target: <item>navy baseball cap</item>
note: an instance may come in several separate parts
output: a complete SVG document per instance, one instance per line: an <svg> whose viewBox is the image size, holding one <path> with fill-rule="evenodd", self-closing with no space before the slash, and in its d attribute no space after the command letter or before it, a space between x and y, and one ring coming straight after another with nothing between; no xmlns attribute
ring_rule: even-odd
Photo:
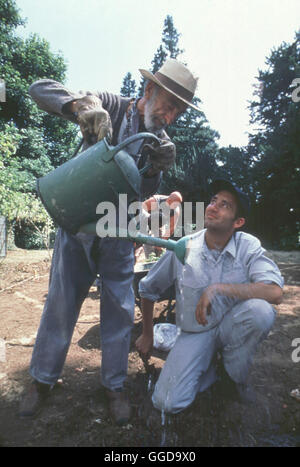
<svg viewBox="0 0 300 467"><path fill-rule="evenodd" d="M246 217L249 215L251 206L250 200L248 196L231 182L225 179L216 179L211 183L210 188L211 194L214 195L223 190L225 190L233 194L237 200L241 211L242 217Z"/></svg>

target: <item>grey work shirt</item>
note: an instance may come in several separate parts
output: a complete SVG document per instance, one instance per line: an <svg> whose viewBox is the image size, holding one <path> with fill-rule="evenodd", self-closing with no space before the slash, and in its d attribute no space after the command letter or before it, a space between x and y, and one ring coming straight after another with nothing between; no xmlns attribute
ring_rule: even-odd
<svg viewBox="0 0 300 467"><path fill-rule="evenodd" d="M147 298L152 301L157 301L164 291L173 284L175 284L176 296L176 323L183 331L192 332L203 332L215 327L229 310L241 300L219 295L212 300L211 314L207 315L208 324L204 326L197 323L195 316L196 306L205 288L212 284L219 283L237 283L235 284L262 282L267 283L274 283L281 287L285 284L276 264L266 256L260 242L256 237L244 232L235 232L228 243L222 251L209 250L205 241L205 235L206 229L192 235L186 260L185 265L180 262L173 252L169 251L155 264L146 277L141 280L139 286L139 292L141 297Z"/></svg>

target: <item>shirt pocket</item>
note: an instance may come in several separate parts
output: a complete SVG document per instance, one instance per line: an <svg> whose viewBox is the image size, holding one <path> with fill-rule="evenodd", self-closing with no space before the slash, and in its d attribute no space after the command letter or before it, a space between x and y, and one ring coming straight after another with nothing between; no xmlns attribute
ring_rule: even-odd
<svg viewBox="0 0 300 467"><path fill-rule="evenodd" d="M210 282L210 275L207 264L201 259L195 264L191 265L187 264L183 267L182 280L181 282L183 287L186 287L194 289L202 289L202 290L208 286Z"/></svg>
<svg viewBox="0 0 300 467"><path fill-rule="evenodd" d="M233 262L228 262L224 263L222 271L222 278L221 282L224 283L244 283L248 282L247 273L246 269L242 264L238 262L232 261Z"/></svg>

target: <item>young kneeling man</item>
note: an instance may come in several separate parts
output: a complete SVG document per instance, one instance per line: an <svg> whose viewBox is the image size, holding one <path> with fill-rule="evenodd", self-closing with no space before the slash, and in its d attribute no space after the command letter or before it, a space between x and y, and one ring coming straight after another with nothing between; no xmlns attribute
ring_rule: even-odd
<svg viewBox="0 0 300 467"><path fill-rule="evenodd" d="M191 236L184 265L178 260L173 252L167 252L140 282L139 291L142 300L143 322L143 332L136 342L136 346L143 358L149 358L153 344L153 313L154 303L168 287L175 283L176 293L176 322L179 332L175 343L168 356L155 387L152 399L155 408L171 413L177 413L190 405L198 392L202 392L217 380L216 363L216 354L222 355L223 391L237 396L240 401L250 402L252 395L246 381L250 366L257 346L268 334L274 322L276 312L271 304L279 304L282 299L283 279L276 264L266 256L259 240L250 234L237 230L242 227L249 212L250 204L248 197L230 182L225 180L217 180L211 185L213 196L205 211L205 229Z"/></svg>

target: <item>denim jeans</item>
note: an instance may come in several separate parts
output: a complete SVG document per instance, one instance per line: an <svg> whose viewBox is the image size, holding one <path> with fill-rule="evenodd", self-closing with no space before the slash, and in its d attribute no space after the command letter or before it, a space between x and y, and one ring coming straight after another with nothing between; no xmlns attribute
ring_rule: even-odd
<svg viewBox="0 0 300 467"><path fill-rule="evenodd" d="M98 272L101 282L101 291L100 336L102 353L101 374L103 385L112 390L122 387L127 375L128 357L131 333L134 317L134 294L132 286L134 261L133 245L130 241L113 238L107 238L101 239L92 235L80 234L72 235L59 228L56 238L50 274L49 290L42 316L33 352L30 369L31 376L40 382L53 385L61 374L81 307Z"/></svg>
<svg viewBox="0 0 300 467"><path fill-rule="evenodd" d="M230 377L237 383L245 383L258 343L267 336L273 324L275 317L275 311L269 303L260 299L250 299L241 302L236 305L227 313L219 324L205 332L181 332L169 354L156 385L152 398L153 404L157 409L172 413L176 413L188 407L193 401L197 393L203 391L216 381L217 377L214 364L214 357L219 350L222 354L224 366Z"/></svg>

